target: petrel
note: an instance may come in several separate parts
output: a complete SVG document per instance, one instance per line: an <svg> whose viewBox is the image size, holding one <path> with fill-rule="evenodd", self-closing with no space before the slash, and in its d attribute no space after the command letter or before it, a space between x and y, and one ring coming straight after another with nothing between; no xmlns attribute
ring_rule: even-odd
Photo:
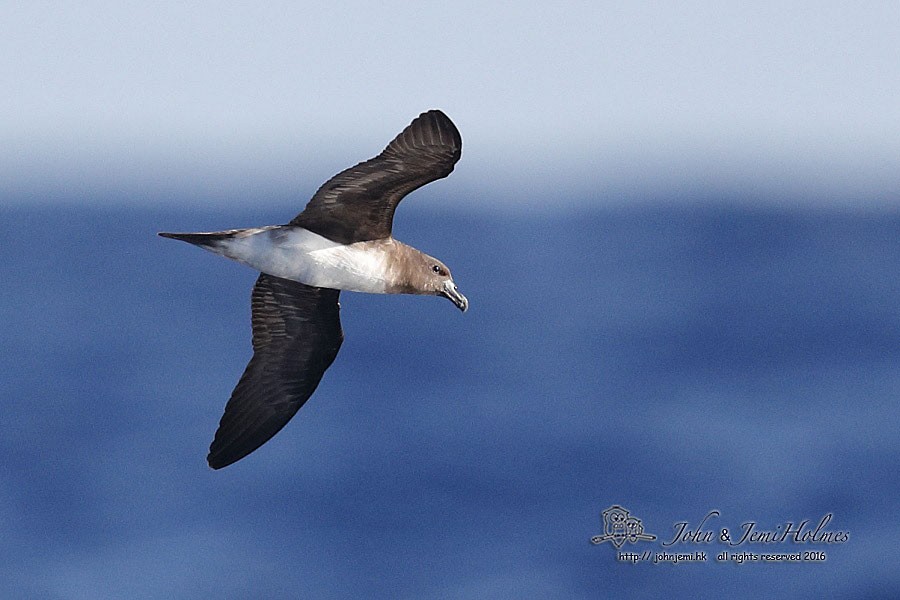
<svg viewBox="0 0 900 600"><path fill-rule="evenodd" d="M397 204L410 192L450 174L461 155L462 140L456 127L442 111L432 110L419 115L376 157L340 172L321 186L301 213L286 225L200 233L158 233L163 237L186 241L261 271L251 293L253 355L227 403L206 460L213 469L223 468L250 454L279 432L314 392L323 375L334 360L343 341L338 299L341 290L375 293L445 296L464 312L469 305L443 262L392 238L392 221Z"/></svg>

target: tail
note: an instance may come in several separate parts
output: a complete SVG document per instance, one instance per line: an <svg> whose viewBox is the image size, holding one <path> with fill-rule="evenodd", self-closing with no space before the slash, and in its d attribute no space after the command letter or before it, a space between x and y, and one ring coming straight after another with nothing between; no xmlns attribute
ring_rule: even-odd
<svg viewBox="0 0 900 600"><path fill-rule="evenodd" d="M159 232L158 235L162 237L183 241L205 248L213 249L217 247L220 242L230 239L247 230L240 229L238 230L232 230L216 232L194 233L181 233Z"/></svg>
<svg viewBox="0 0 900 600"><path fill-rule="evenodd" d="M227 229L224 231L212 231L208 233L171 233L164 231L159 232L160 236L193 244L202 248L207 248L211 249L219 247L220 243L233 238L242 238L257 234L270 229L277 229L279 225L270 225L267 227L251 227L247 229Z"/></svg>

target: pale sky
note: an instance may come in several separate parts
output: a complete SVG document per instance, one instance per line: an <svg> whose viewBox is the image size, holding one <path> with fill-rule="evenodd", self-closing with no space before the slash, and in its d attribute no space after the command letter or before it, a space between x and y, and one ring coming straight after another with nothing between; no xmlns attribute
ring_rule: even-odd
<svg viewBox="0 0 900 600"><path fill-rule="evenodd" d="M111 202L232 203L262 196L308 195L332 173L375 154L419 112L440 107L457 123L465 141L462 161L443 189L482 205L487 197L504 206L541 207L550 202L613 204L653 197L743 193L758 201L900 205L900 3L890 2L620 3L351 2L347 3L89 2L5 2L0 9L0 141L0 194L10 202L83 201Z"/></svg>

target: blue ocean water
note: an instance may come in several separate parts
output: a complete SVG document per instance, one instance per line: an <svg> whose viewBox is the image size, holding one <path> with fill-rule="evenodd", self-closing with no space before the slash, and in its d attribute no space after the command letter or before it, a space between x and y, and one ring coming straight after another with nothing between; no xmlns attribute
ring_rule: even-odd
<svg viewBox="0 0 900 600"><path fill-rule="evenodd" d="M405 211L395 223L395 236L446 261L472 306L465 315L440 298L341 295L346 343L314 396L281 433L252 456L218 473L205 466L205 454L226 400L250 355L249 296L255 273L196 248L154 236L160 230L208 230L284 222L291 212L73 208L0 208L0 314L3 324L0 512L5 526L0 565L0 596L44 598L293 597L474 598L718 597L853 598L900 596L896 555L900 533L900 406L900 216L890 214L686 206L600 209L536 215ZM761 532L817 524L828 514L827 531L849 534L843 543L722 543L723 528L737 536L752 521ZM627 508L656 541L590 544L605 529L600 513L615 504ZM825 560L787 563L716 561L719 552L825 552ZM692 530L713 510L705 526L714 539L670 544L682 521ZM662 552L706 552L706 562L652 564ZM651 554L636 564L616 559L625 551Z"/></svg>

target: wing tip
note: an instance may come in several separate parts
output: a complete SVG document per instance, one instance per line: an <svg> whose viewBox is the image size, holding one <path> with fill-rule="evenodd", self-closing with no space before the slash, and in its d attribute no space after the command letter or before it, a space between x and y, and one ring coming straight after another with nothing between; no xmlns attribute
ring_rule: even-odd
<svg viewBox="0 0 900 600"><path fill-rule="evenodd" d="M261 446L262 444L253 445L249 447L246 445L235 445L233 439L228 442L223 442L215 438L210 447L207 457L207 464L213 470L219 470L241 460L246 457Z"/></svg>
<svg viewBox="0 0 900 600"><path fill-rule="evenodd" d="M218 470L240 461L255 451L274 436L274 434L265 434L261 436L252 436L248 440L248 430L235 432L232 427L230 431L220 423L209 449L207 457L207 463L211 469ZM227 408L222 420L228 416Z"/></svg>
<svg viewBox="0 0 900 600"><path fill-rule="evenodd" d="M387 148L390 148L399 142L408 147L435 146L440 146L448 149L452 149L455 163L461 155L462 141L460 132L451 119L441 109L431 109L422 113L411 122L395 139Z"/></svg>
<svg viewBox="0 0 900 600"><path fill-rule="evenodd" d="M219 440L214 440L209 449L206 459L208 466L213 470L219 470L239 460L242 457L234 457L233 453L229 454L225 453L226 448L221 445L216 443Z"/></svg>
<svg viewBox="0 0 900 600"><path fill-rule="evenodd" d="M441 137L446 134L451 138L452 145L461 151L462 142L461 135L458 129L451 119L440 109L432 109L422 114L432 117L432 123Z"/></svg>
<svg viewBox="0 0 900 600"><path fill-rule="evenodd" d="M207 463L209 467L213 470L219 470L236 462L241 458L237 458L232 460L225 459L214 455L211 452L207 457Z"/></svg>

